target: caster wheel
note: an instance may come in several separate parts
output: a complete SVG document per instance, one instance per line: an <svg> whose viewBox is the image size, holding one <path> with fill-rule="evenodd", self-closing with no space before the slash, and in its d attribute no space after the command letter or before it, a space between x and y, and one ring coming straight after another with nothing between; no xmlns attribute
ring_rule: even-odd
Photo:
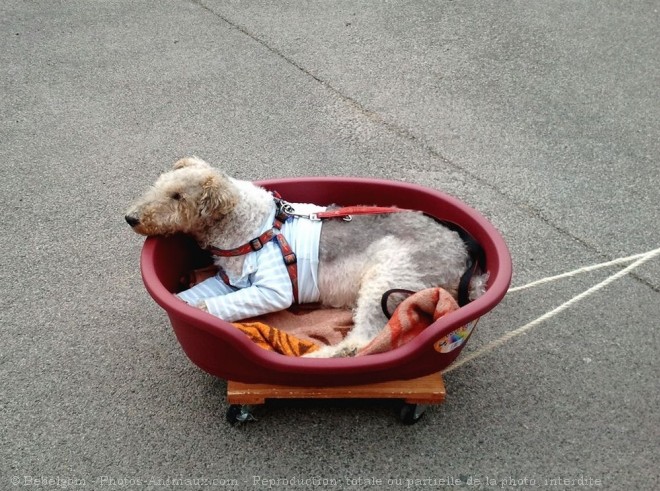
<svg viewBox="0 0 660 491"><path fill-rule="evenodd" d="M405 425L412 425L419 421L423 415L427 407L423 405L404 403L401 408L399 415L400 421Z"/></svg>
<svg viewBox="0 0 660 491"><path fill-rule="evenodd" d="M227 421L232 425L249 421L257 421L254 417L251 412L251 407L246 405L230 405L227 411L226 416Z"/></svg>

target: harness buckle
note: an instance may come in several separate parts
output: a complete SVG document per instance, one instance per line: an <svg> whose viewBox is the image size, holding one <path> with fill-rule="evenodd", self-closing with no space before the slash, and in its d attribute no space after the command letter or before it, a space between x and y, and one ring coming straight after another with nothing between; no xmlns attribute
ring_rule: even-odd
<svg viewBox="0 0 660 491"><path fill-rule="evenodd" d="M260 237L257 237L249 242L250 246L254 252L259 251L261 248L262 250L263 245L260 239Z"/></svg>
<svg viewBox="0 0 660 491"><path fill-rule="evenodd" d="M279 214L284 214L289 216L295 214L295 210L293 206L288 202L285 201L281 199L280 198L277 202L277 206L278 208Z"/></svg>
<svg viewBox="0 0 660 491"><path fill-rule="evenodd" d="M292 252L287 254L283 254L283 257L285 265L288 266L292 265L297 263L297 259L296 254Z"/></svg>

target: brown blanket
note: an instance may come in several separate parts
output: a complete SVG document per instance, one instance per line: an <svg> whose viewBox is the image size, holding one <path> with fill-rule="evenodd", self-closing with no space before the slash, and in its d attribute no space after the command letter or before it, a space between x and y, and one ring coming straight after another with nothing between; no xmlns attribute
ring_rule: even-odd
<svg viewBox="0 0 660 491"><path fill-rule="evenodd" d="M324 345L332 345L341 341L352 328L352 314L350 310L330 309L309 309L299 307L232 324L245 333L262 348L290 356L300 356L315 351ZM367 346L360 351L357 356L380 353L394 349L407 343L439 318L459 308L456 301L449 293L440 288L431 288L416 293L401 302L379 335Z"/></svg>

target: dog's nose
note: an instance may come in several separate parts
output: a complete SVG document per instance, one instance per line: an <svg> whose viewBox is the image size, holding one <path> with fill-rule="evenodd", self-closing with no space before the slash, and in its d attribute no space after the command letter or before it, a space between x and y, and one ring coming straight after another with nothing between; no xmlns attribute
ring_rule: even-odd
<svg viewBox="0 0 660 491"><path fill-rule="evenodd" d="M126 222L132 227L133 227L137 226L140 222L139 218L136 217L131 215L126 215L125 218Z"/></svg>

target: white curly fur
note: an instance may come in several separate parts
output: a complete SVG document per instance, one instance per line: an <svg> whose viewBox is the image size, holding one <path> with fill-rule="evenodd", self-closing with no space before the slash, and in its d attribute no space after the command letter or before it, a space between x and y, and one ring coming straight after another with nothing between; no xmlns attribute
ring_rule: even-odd
<svg viewBox="0 0 660 491"><path fill-rule="evenodd" d="M422 213L412 212L356 217L349 223L333 220L324 223L321 234L318 277L320 300L326 306L354 308L354 327L341 344L324 348L309 355L315 357L343 356L353 354L370 342L387 323L380 306L382 293L394 287L418 291L433 286L441 286L455 294L460 278L464 271L467 254L461 238ZM202 248L212 246L223 249L232 249L254 238L275 206L271 193L249 182L231 178L195 156L176 161L172 170L161 175L156 182L127 212L126 219L136 232L145 235L166 235L176 233L187 233L194 237ZM216 257L215 262L229 273L238 274L242 268L244 256L224 258ZM475 298L485 291L486 274L473 278L470 296Z"/></svg>

